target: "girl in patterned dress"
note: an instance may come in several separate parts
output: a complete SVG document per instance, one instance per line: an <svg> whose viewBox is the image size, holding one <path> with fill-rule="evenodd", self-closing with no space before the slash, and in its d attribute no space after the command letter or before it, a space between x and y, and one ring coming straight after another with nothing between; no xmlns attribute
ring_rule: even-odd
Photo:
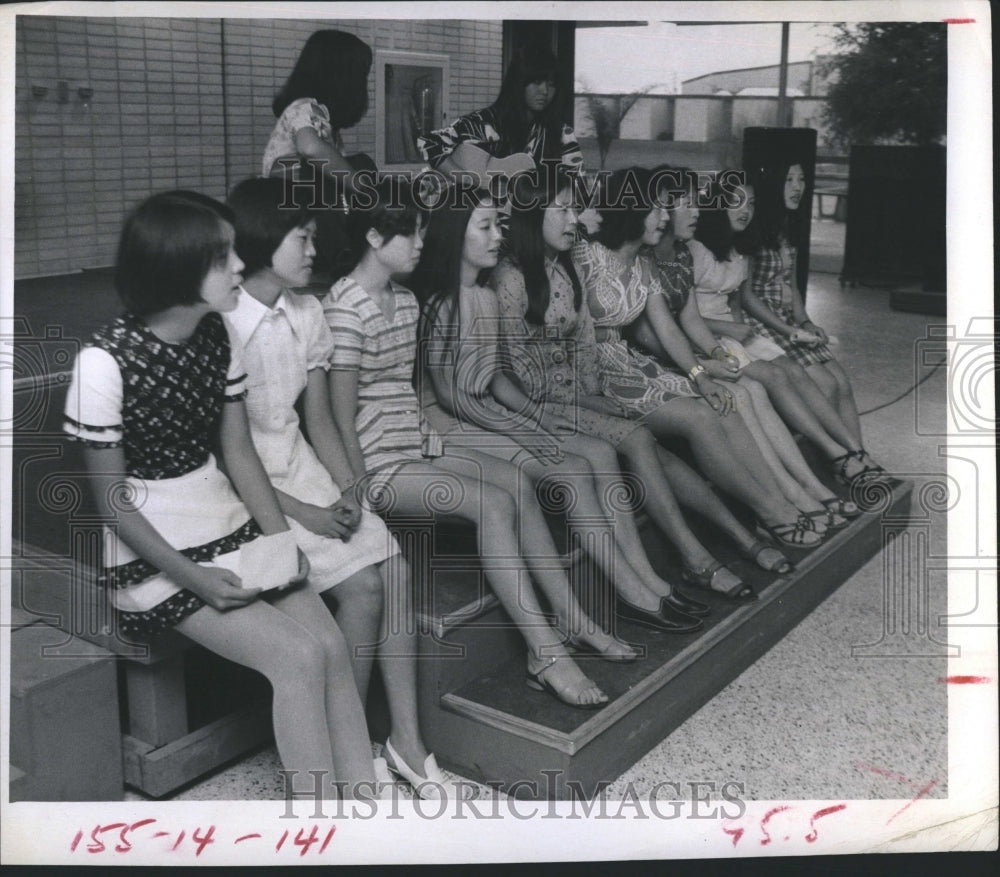
<svg viewBox="0 0 1000 877"><path fill-rule="evenodd" d="M327 373L334 343L317 298L293 291L309 283L314 253L315 220L308 211L284 208L284 187L280 179L245 180L232 191L228 204L235 214L236 250L245 265L245 279L236 309L225 315L226 323L241 342L248 379L247 405L253 439L289 524L310 563L309 584L331 608L348 645L362 701L366 699L376 643L392 724L384 749L393 763L420 764L429 783L417 786L422 798L441 798L450 785L423 743L417 722L415 657L417 653L409 567L380 517L360 507L351 482L351 469L330 409ZM295 406L300 396L310 439L304 439ZM405 622L382 626L384 607Z"/></svg>
<svg viewBox="0 0 1000 877"><path fill-rule="evenodd" d="M802 163L793 162L789 167L762 168L755 176L759 248L752 254L750 286L744 288L742 302L750 323L760 335L778 344L791 361L803 367L834 406L858 449L862 448L861 424L849 379L829 348L827 332L810 320L796 283L796 246L805 224L804 219L812 203ZM853 456L877 474L878 469L866 451L860 449L861 457Z"/></svg>
<svg viewBox="0 0 1000 877"><path fill-rule="evenodd" d="M755 231L751 227L755 209L755 192L752 185L745 185L737 198L729 198L718 184L712 184L707 191L708 202L718 206L703 213L690 246L694 267L695 294L699 310L711 332L734 338L742 343L751 360L743 369L746 374L764 385L775 407L792 427L810 439L829 460L838 476L846 482L879 469L861 448L860 441L803 367L789 358L777 343L758 334L743 319L742 299L744 290L749 287L748 256L740 250L752 251ZM804 338L810 334L800 328L795 336Z"/></svg>
<svg viewBox="0 0 1000 877"><path fill-rule="evenodd" d="M549 161L574 173L582 171L583 159L573 129L563 121L554 102L557 91L565 87L559 80L559 66L556 58L547 50L527 48L516 53L504 77L498 97L492 105L459 118L449 126L419 138L418 146L431 166L444 172L465 171L477 174L485 186L483 177L498 169L514 170L511 163L502 161L513 156L525 156L530 160L520 170ZM455 152L464 144L474 146L479 149Z"/></svg>
<svg viewBox="0 0 1000 877"><path fill-rule="evenodd" d="M670 223L662 239L651 252L666 305L698 353L698 360L714 378L735 382L747 391L749 404L740 404L738 408L785 496L809 516L835 526L842 526L847 522L841 514L855 515L859 512L853 503L843 502L818 479L807 464L787 428L773 407L763 385L745 375L744 369L752 360L746 349L735 339L714 335L705 324L694 295L694 273L693 258L687 244L694 233L701 212L688 193L669 192L665 179L659 195L667 206ZM664 355L646 322L635 327L634 338L644 348L658 355ZM664 168L675 179L683 178L685 170Z"/></svg>
<svg viewBox="0 0 1000 877"><path fill-rule="evenodd" d="M656 202L655 182L648 170L633 167L613 173L608 180L607 206L599 209L602 221L597 241L580 243L573 248L574 265L583 284L596 329L598 356L602 371L602 391L623 405L630 417L639 420L659 438L681 437L687 440L701 469L711 482L745 503L758 515L760 535L770 534L786 545L801 548L814 547L821 539L812 520L806 517L778 491L758 447L738 412L732 410L737 401L735 391L715 382L689 352L685 337L662 300L661 289L648 259L639 257L641 249L659 244L668 220L665 212ZM645 312L658 342L681 368L689 369L687 376L666 368L662 363L640 352L626 341L622 332Z"/></svg>
<svg viewBox="0 0 1000 877"><path fill-rule="evenodd" d="M122 633L150 635L171 627L217 654L263 673L272 684L275 740L285 770L323 772L323 794L339 795L333 781L348 783L345 793L353 798L361 781L374 785L375 773L361 705L343 636L315 592L303 587L272 590L262 597L260 588L244 587L232 568L240 546L289 529L251 440L244 402L246 382L238 342L234 344L220 315L236 307L242 263L234 252L231 216L223 206L196 193L174 192L152 196L126 219L119 248L116 284L128 313L97 333L77 358L66 410L66 432L84 444L84 458L101 514L116 524L106 539L104 582L111 590ZM298 582L308 574L308 563L300 551ZM213 445L222 450L217 466Z"/></svg>
<svg viewBox="0 0 1000 877"><path fill-rule="evenodd" d="M507 435L522 452L515 459L528 480L525 486L547 492L557 485L572 498L565 510L571 532L613 583L620 601L619 614L650 626L683 634L701 627L696 615L708 614L708 606L692 601L657 575L645 554L627 497L629 490L623 483L615 447L627 445L631 454L639 456L646 445L636 425L604 412L530 399L508 376L500 358L501 327L496 293L485 284L485 278L496 265L500 235L496 204L484 191L478 199L437 211L432 219L420 268L412 280L427 302L423 323L427 374L444 409L454 418L451 433L460 438L471 425ZM643 487L669 490L659 469ZM611 545L605 548L603 536L613 534ZM730 586L740 581L730 573Z"/></svg>
<svg viewBox="0 0 1000 877"><path fill-rule="evenodd" d="M351 212L349 230L358 261L353 271L335 284L323 301L324 315L335 339L330 375L331 408L356 480L362 481L364 499L381 512L425 517L448 513L459 516L475 526L482 566L490 586L528 643L528 682L533 686L549 688L559 699L571 706L592 710L607 702L607 695L578 668L563 644L561 635L546 622L533 588L520 586L529 579L517 536L518 506L513 496L484 477L496 459L467 449L450 450L432 428L421 426L419 401L412 382L417 352L418 303L412 293L392 279L412 272L420 258L423 231L420 214L405 189L397 194L403 205L394 208L390 181L376 187L372 207ZM598 651L609 644L605 641L590 640ZM542 578L536 566L535 579Z"/></svg>
<svg viewBox="0 0 1000 877"><path fill-rule="evenodd" d="M312 34L305 44L287 81L272 101L272 110L277 120L265 149L262 162L262 177L279 176L295 182L295 193L301 197L312 189L311 203L323 203L331 208L317 214L316 271L339 278L345 270L346 246L344 226L347 197L354 189L352 170L375 170L369 157L364 155L346 155L340 131L358 124L368 109L368 81L372 60L371 48L355 35L337 30L321 30Z"/></svg>

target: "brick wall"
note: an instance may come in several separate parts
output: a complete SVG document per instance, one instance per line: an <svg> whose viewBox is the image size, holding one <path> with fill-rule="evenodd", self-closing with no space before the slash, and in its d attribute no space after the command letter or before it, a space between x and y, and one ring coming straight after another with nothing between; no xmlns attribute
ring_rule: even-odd
<svg viewBox="0 0 1000 877"><path fill-rule="evenodd" d="M219 198L242 177L259 174L262 154L274 123L269 103L289 73L306 38L317 28L337 28L354 33L373 47L450 55L450 112L453 117L486 105L495 98L501 79L502 25L501 21L440 20L309 20L105 18L18 16L16 28L15 277L61 273L112 264L121 220L128 207L154 191L177 187L193 188ZM369 78L369 112L356 127L342 133L347 151L375 153L374 74ZM93 88L89 110L78 94L78 88ZM66 103L60 102L59 81L67 82ZM32 86L48 88L44 97L34 97Z"/></svg>

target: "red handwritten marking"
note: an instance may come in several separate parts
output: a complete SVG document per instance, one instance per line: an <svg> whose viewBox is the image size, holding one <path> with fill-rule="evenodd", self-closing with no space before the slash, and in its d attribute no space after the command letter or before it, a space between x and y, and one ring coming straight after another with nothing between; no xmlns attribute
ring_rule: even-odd
<svg viewBox="0 0 1000 877"><path fill-rule="evenodd" d="M288 836L288 831L286 830L282 835L276 845L276 851L280 850Z"/></svg>
<svg viewBox="0 0 1000 877"><path fill-rule="evenodd" d="M847 804L841 804L832 806L819 810L813 814L810 820L810 833L805 836L807 842L812 843L816 841L818 837L818 831L815 827L815 823L818 819L846 809Z"/></svg>
<svg viewBox="0 0 1000 877"><path fill-rule="evenodd" d="M336 830L336 826L333 826L328 832L324 841L319 850L320 854L324 852L334 835Z"/></svg>
<svg viewBox="0 0 1000 877"><path fill-rule="evenodd" d="M887 821L887 825L890 823L907 809L914 803L930 791L931 788L937 783L937 779L935 779L921 789L918 793L912 800L908 802Z"/></svg>
<svg viewBox="0 0 1000 877"><path fill-rule="evenodd" d="M972 18L946 18L942 21L947 24L966 24L975 23L976 19Z"/></svg>
<svg viewBox="0 0 1000 877"><path fill-rule="evenodd" d="M80 841L82 840L83 834L82 830L79 830L75 836L71 844L70 850L75 851Z"/></svg>
<svg viewBox="0 0 1000 877"><path fill-rule="evenodd" d="M765 826L770 819L777 814L791 809L789 805L784 805L770 809L762 819L760 825L761 830L765 837L760 841L761 845L766 845L771 842L771 838L765 827Z"/></svg>
<svg viewBox="0 0 1000 877"><path fill-rule="evenodd" d="M166 836L170 833L169 832L163 831L157 831L153 836L153 838L157 838L159 837Z"/></svg>
<svg viewBox="0 0 1000 877"><path fill-rule="evenodd" d="M177 840L173 846L171 850L176 850L183 840L185 836L185 831L182 830L179 835Z"/></svg>
<svg viewBox="0 0 1000 877"><path fill-rule="evenodd" d="M986 684L991 681L990 677L984 676L960 675L955 675L946 677L939 677L938 681L943 683L954 684Z"/></svg>
<svg viewBox="0 0 1000 877"><path fill-rule="evenodd" d="M318 842L317 825L313 822L310 832L308 836L303 835L303 829L298 830L294 839L294 844L302 847L300 856L305 856L314 842Z"/></svg>
<svg viewBox="0 0 1000 877"><path fill-rule="evenodd" d="M727 834L732 836L733 841L734 848L745 833L745 829L741 827L740 828L730 829L722 825L722 830Z"/></svg>
<svg viewBox="0 0 1000 877"><path fill-rule="evenodd" d="M238 838L234 841L234 844L241 842L248 839L257 838L262 838L262 835L258 833L253 833L251 834L245 835Z"/></svg>
<svg viewBox="0 0 1000 877"><path fill-rule="evenodd" d="M200 856L205 847L210 844L215 842L213 838L215 826L211 824L207 832L204 836L200 836L200 828L196 828L193 834L193 840L198 846L196 852L196 857Z"/></svg>

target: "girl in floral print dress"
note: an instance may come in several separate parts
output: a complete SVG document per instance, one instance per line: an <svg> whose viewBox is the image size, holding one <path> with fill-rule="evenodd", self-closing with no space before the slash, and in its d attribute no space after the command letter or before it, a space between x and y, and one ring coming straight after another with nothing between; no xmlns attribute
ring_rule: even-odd
<svg viewBox="0 0 1000 877"><path fill-rule="evenodd" d="M172 192L149 197L126 219L119 248L116 284L128 312L96 334L78 355L66 407L65 431L84 444L84 458L99 509L116 527L108 534L103 582L110 590L122 634L147 636L171 627L210 651L263 673L272 685L275 740L285 770L323 771L323 794L339 795L334 782L345 783L343 795L374 793L375 768L344 638L317 595L301 586L262 592L246 587L231 569L240 546L289 529L251 440L244 403L245 377L237 344L233 343L220 315L236 307L242 264L233 249L234 234L227 208L193 192ZM300 551L297 582L307 577L308 565ZM218 462L211 450L216 444L222 453Z"/></svg>

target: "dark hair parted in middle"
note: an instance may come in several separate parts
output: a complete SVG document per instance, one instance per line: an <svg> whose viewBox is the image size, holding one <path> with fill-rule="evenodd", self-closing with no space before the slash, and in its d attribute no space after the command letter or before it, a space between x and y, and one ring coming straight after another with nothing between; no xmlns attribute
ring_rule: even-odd
<svg viewBox="0 0 1000 877"><path fill-rule="evenodd" d="M305 226L314 216L303 203L294 204L286 199L289 194L285 179L273 178L250 178L239 183L232 191L227 202L234 215L235 247L238 255L245 265L245 275L249 276L270 266L273 255L289 232L296 228Z"/></svg>
<svg viewBox="0 0 1000 877"><path fill-rule="evenodd" d="M757 250L758 224L754 218L746 229L738 233L733 230L725 205L733 201L733 192L720 185L718 181L713 181L706 188L702 202L713 206L706 208L701 208L699 221L695 232L695 238L711 251L718 261L728 261L733 250L742 255L753 255ZM752 183L742 188L747 197L753 197Z"/></svg>
<svg viewBox="0 0 1000 877"><path fill-rule="evenodd" d="M808 213L811 208L812 181L808 163L797 159L793 159L786 164L758 168L750 175L749 182L755 186L756 200L756 221L761 247L772 250L778 250L783 239L795 248L800 245L808 223ZM805 184L803 195L797 208L791 211L786 207L784 193L786 179L792 167L797 165L803 170Z"/></svg>
<svg viewBox="0 0 1000 877"><path fill-rule="evenodd" d="M176 190L153 195L137 206L126 218L120 238L116 263L115 286L128 311L141 316L157 313L177 305L190 305L201 301L202 284L211 269L227 261L234 239L232 213L223 204L197 192Z"/></svg>
<svg viewBox="0 0 1000 877"><path fill-rule="evenodd" d="M541 113L532 118L525 105L525 88L532 83L546 81L553 83L556 96L563 92L564 84L561 80L557 58L549 51L540 47L527 46L515 51L504 77L499 94L491 107L500 116L501 126L511 143L522 144L527 142L531 125L536 121L540 123L544 133L544 152L542 158L559 159L561 155L564 120L559 117L555 97Z"/></svg>
<svg viewBox="0 0 1000 877"><path fill-rule="evenodd" d="M528 303L525 318L532 325L543 326L549 305L551 292L549 280L545 265L546 252L543 234L543 226L546 208L552 205L559 194L574 195L572 179L565 172L557 176L553 194L552 187L539 185L529 174L515 179L515 196L512 200L508 234L509 259L520 271L524 279ZM555 258L570 279L574 294L574 310L579 312L582 302L582 288L568 251L555 253Z"/></svg>
<svg viewBox="0 0 1000 877"><path fill-rule="evenodd" d="M274 115L278 118L290 103L302 98L312 98L325 106L330 114L331 125L334 131L352 127L364 116L368 106L368 89L367 82L372 62L372 51L366 43L352 34L336 30L321 30L315 32L308 38L288 79L271 104Z"/></svg>
<svg viewBox="0 0 1000 877"><path fill-rule="evenodd" d="M609 249L616 250L624 244L637 240L643 236L645 219L654 206L653 198L657 194L650 192L652 181L652 172L644 168L633 166L612 173L608 179L605 199L598 211L603 221L597 235L597 240Z"/></svg>

